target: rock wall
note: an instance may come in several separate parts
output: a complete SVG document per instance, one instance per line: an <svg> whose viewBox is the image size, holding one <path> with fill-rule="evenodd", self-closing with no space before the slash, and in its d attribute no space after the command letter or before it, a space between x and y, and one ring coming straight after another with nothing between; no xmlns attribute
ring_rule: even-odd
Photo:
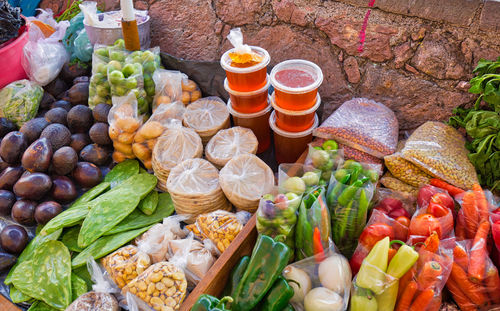
<svg viewBox="0 0 500 311"><path fill-rule="evenodd" d="M160 45L162 50L178 57L201 60L218 60L222 53L231 46L225 38L232 27L241 27L247 43L260 46L268 50L274 64L287 59L300 58L311 60L321 66L326 77L320 90L323 101L323 119L344 101L355 96L364 96L383 102L396 112L402 130L410 130L430 119L447 120L453 107L469 104L473 98L467 91L472 70L480 58L494 59L500 55L500 0L377 0L369 18L366 33L366 40L363 52L358 52L358 38L370 0L135 0L135 6L140 9L148 9L153 19L152 30L153 45ZM57 12L66 1L42 0L42 7L50 7ZM106 9L115 8L120 1L106 0L103 5Z"/></svg>

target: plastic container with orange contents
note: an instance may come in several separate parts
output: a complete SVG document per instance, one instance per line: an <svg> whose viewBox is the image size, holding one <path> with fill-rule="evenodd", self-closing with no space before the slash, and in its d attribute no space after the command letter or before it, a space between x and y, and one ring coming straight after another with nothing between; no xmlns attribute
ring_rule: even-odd
<svg viewBox="0 0 500 311"><path fill-rule="evenodd" d="M269 53L263 48L251 46L252 51L263 57L262 61L256 64L252 64L248 67L239 67L233 66L229 55L234 49L229 50L224 53L221 58L220 63L223 68L226 72L228 83L228 85L232 90L240 92L250 92L258 90L264 87L267 82L267 66L270 61Z"/></svg>
<svg viewBox="0 0 500 311"><path fill-rule="evenodd" d="M284 61L278 64L273 68L270 75L271 83L275 90L275 94L276 104L283 109L298 111L309 109L314 106L317 100L317 90L323 80L323 74L319 66L309 61L297 59Z"/></svg>
<svg viewBox="0 0 500 311"><path fill-rule="evenodd" d="M270 131L269 119L272 109L271 103L266 108L259 112L248 114L240 113L234 110L232 106L231 100L229 100L227 106L229 111L233 118L234 124L235 126L239 126L251 129L256 136L258 141L258 146L257 153L261 153L265 151L269 148L271 139Z"/></svg>
<svg viewBox="0 0 500 311"><path fill-rule="evenodd" d="M268 99L269 95L268 90L270 85L270 81L268 78L266 85L262 88L256 91L248 92L240 92L232 90L229 86L227 78L226 77L224 84L225 90L229 93L233 109L238 112L243 113L254 113L259 112L265 109L268 105Z"/></svg>
<svg viewBox="0 0 500 311"><path fill-rule="evenodd" d="M276 126L276 116L274 110L269 117L269 124L274 133L275 156L278 164L285 163L295 163L296 161L306 149L308 144L312 141L313 131L319 124L319 120L316 115L313 125L307 130L300 132L289 132L281 129Z"/></svg>
<svg viewBox="0 0 500 311"><path fill-rule="evenodd" d="M275 111L276 117L276 126L281 129L285 131L292 132L301 132L306 130L313 126L316 114L315 112L319 107L321 103L321 99L318 93L316 104L308 110L300 111L287 110L280 107L276 105L274 92L271 96L271 103Z"/></svg>

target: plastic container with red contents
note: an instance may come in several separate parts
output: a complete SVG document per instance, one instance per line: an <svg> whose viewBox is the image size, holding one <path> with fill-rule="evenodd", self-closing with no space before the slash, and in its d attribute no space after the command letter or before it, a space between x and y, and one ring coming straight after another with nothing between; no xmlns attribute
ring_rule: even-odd
<svg viewBox="0 0 500 311"><path fill-rule="evenodd" d="M251 46L252 51L263 57L263 60L257 64L253 64L248 67L237 67L233 66L229 55L234 49L229 50L224 53L221 58L220 63L222 67L226 72L229 88L235 91L242 92L250 92L258 90L264 87L267 82L267 66L270 61L269 53L263 48Z"/></svg>
<svg viewBox="0 0 500 311"><path fill-rule="evenodd" d="M289 132L281 129L276 126L276 116L274 110L269 117L269 124L274 133L275 156L278 164L285 163L295 163L296 161L306 149L308 144L312 141L313 131L319 124L319 120L316 115L313 125L307 130L300 132Z"/></svg>
<svg viewBox="0 0 500 311"><path fill-rule="evenodd" d="M229 94L233 109L238 112L243 113L254 113L259 112L265 109L269 105L268 99L269 95L268 90L270 85L270 81L268 78L266 85L260 89L255 91L249 92L241 92L235 91L230 88L228 83L228 79L226 77L224 84L225 89Z"/></svg>
<svg viewBox="0 0 500 311"><path fill-rule="evenodd" d="M275 94L276 104L283 109L298 111L309 109L314 106L317 100L317 91L323 80L323 74L319 66L309 61L297 59L284 61L278 64L273 68L270 75L271 83L275 90Z"/></svg>
<svg viewBox="0 0 500 311"><path fill-rule="evenodd" d="M300 111L287 110L280 107L276 104L275 100L275 96L274 92L271 96L271 103L275 111L276 117L276 126L281 129L285 131L292 132L301 132L306 130L313 126L316 114L315 112L319 107L321 103L321 99L318 93L316 104L308 110Z"/></svg>
<svg viewBox="0 0 500 311"><path fill-rule="evenodd" d="M261 153L265 151L269 148L271 139L270 133L269 120L272 109L271 103L266 108L259 112L248 114L240 113L234 110L232 106L231 100L229 100L227 106L229 111L233 118L234 125L244 127L251 129L256 136L258 140L258 146L257 153Z"/></svg>

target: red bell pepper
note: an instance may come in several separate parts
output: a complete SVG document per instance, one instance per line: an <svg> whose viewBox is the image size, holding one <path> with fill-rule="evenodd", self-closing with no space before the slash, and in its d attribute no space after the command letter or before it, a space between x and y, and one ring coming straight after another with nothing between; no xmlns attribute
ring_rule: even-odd
<svg viewBox="0 0 500 311"><path fill-rule="evenodd" d="M446 207L441 204L431 201L428 206L427 209L427 213L432 215L435 217L440 218L438 217L443 217L450 213L450 210Z"/></svg>
<svg viewBox="0 0 500 311"><path fill-rule="evenodd" d="M365 227L359 239L359 243L369 249L370 249L379 241L388 236L392 240L394 237L394 232L392 227L386 224L380 223L376 223Z"/></svg>
<svg viewBox="0 0 500 311"><path fill-rule="evenodd" d="M409 235L429 236L435 230L440 239L442 236L442 228L440 223L437 218L430 214L422 214L412 218L409 229Z"/></svg>
<svg viewBox="0 0 500 311"><path fill-rule="evenodd" d="M356 250L351 258L349 262L352 272L353 275L357 274L360 268L363 261L369 253L371 251L365 247L361 245L356 249Z"/></svg>
<svg viewBox="0 0 500 311"><path fill-rule="evenodd" d="M500 220L498 220L492 224L492 232L493 238L495 242L496 247L500 252Z"/></svg>
<svg viewBox="0 0 500 311"><path fill-rule="evenodd" d="M421 188L420 189L417 196L417 204L419 208L427 206L431 199L434 194L442 192L444 190L437 188L430 185L426 185Z"/></svg>

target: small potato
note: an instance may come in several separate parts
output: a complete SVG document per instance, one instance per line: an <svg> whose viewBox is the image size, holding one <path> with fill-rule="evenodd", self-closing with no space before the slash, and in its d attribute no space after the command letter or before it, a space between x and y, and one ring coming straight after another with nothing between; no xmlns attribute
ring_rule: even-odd
<svg viewBox="0 0 500 311"><path fill-rule="evenodd" d="M160 123L156 121L150 121L143 125L139 131L142 136L146 139L151 139L156 138L161 135L164 131L164 128L161 123Z"/></svg>
<svg viewBox="0 0 500 311"><path fill-rule="evenodd" d="M120 133L120 130L113 126L109 126L108 132L109 136L112 140L116 140L118 137Z"/></svg>
<svg viewBox="0 0 500 311"><path fill-rule="evenodd" d="M183 91L182 94L181 102L182 101L184 105L188 105L190 103L191 97L190 93L185 91Z"/></svg>
<svg viewBox="0 0 500 311"><path fill-rule="evenodd" d="M139 121L131 117L123 117L125 118L120 118L116 120L116 126L123 131L129 133L134 133L140 126L141 125Z"/></svg>
<svg viewBox="0 0 500 311"><path fill-rule="evenodd" d="M124 144L132 144L134 141L134 133L126 133L126 132L119 135L117 141Z"/></svg>
<svg viewBox="0 0 500 311"><path fill-rule="evenodd" d="M132 155L133 157L132 145L128 144L124 144L117 141L116 140L113 144L115 150L121 152L126 155Z"/></svg>
<svg viewBox="0 0 500 311"><path fill-rule="evenodd" d="M197 86L195 82L191 80L187 80L187 82L186 83L182 82L182 90L185 91L191 92L195 90Z"/></svg>
<svg viewBox="0 0 500 311"><path fill-rule="evenodd" d="M197 90L195 92L194 90L191 94L191 102L193 102L201 98L201 92Z"/></svg>
<svg viewBox="0 0 500 311"><path fill-rule="evenodd" d="M114 162L119 163L125 161L127 159L125 155L122 153L118 151L114 151L116 152L113 152L112 158Z"/></svg>
<svg viewBox="0 0 500 311"><path fill-rule="evenodd" d="M148 147L150 150L154 150L154 146L156 145L157 139L150 139L152 140L148 140L147 143Z"/></svg>
<svg viewBox="0 0 500 311"><path fill-rule="evenodd" d="M138 143L142 143L146 141L146 138L140 134L140 131L139 131L135 134L134 141L134 142Z"/></svg>
<svg viewBox="0 0 500 311"><path fill-rule="evenodd" d="M132 146L132 149L135 156L141 160L143 160L143 161L151 158L151 150L147 148L147 147L143 145L138 143L134 143Z"/></svg>

